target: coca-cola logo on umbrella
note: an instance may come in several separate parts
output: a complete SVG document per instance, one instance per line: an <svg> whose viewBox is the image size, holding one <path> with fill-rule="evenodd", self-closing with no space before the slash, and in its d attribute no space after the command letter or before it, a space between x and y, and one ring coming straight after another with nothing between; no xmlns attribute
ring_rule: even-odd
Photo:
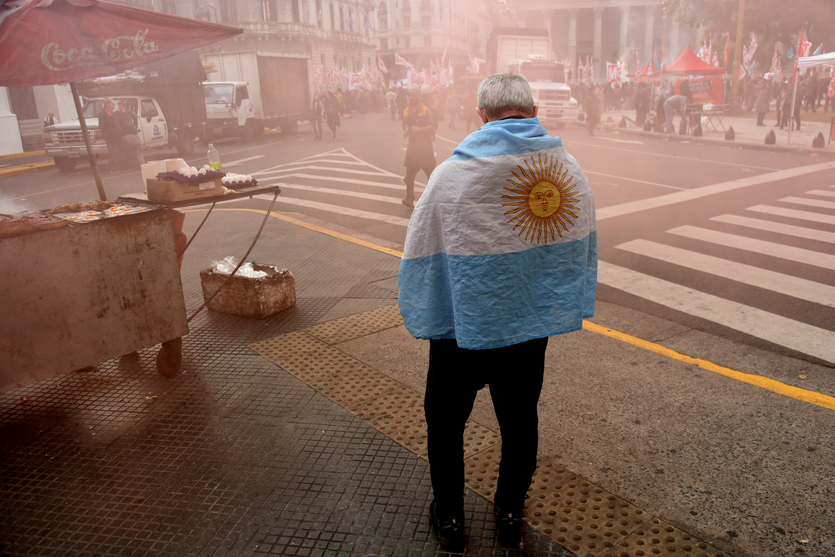
<svg viewBox="0 0 835 557"><path fill-rule="evenodd" d="M58 43L48 43L41 49L41 61L46 68L55 71L63 71L79 66L91 66L111 64L115 62L137 58L159 51L159 46L153 41L145 42L149 29L137 31L136 36L120 36L106 39L99 48L89 47L79 49L73 48L66 50L62 49Z"/></svg>

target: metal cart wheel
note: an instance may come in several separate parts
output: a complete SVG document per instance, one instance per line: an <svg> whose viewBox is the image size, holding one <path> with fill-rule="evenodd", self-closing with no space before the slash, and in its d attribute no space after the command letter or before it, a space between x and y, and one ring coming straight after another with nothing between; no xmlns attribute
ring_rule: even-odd
<svg viewBox="0 0 835 557"><path fill-rule="evenodd" d="M162 343L156 359L158 372L163 376L168 378L172 378L177 375L180 369L182 357L182 336L178 338L168 341Z"/></svg>

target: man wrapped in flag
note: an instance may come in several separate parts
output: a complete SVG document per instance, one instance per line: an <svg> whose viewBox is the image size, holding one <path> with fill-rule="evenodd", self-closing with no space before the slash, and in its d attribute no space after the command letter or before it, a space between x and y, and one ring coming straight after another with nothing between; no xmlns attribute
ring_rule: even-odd
<svg viewBox="0 0 835 557"><path fill-rule="evenodd" d="M566 152L559 137L550 137L536 118L537 111L528 81L518 73L491 75L478 87L477 112L484 125L464 139L450 158L435 169L411 216L399 276L399 305L406 327L413 336L430 341L425 410L428 433L428 451L434 499L430 506L430 521L442 545L456 551L465 544L463 494L464 490L463 431L478 391L488 383L502 434L502 455L495 499L496 528L500 543L517 547L521 539L523 502L536 466L538 435L537 404L542 385L548 336L580 330L584 319L593 316L597 276L597 242L595 209L590 184L575 159Z"/></svg>

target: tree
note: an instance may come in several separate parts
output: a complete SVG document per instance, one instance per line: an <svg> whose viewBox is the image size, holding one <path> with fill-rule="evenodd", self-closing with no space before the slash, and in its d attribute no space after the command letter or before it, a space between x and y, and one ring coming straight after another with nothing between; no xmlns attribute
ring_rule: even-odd
<svg viewBox="0 0 835 557"><path fill-rule="evenodd" d="M744 29L746 41L752 31L757 34L759 46L755 56L757 68L769 68L776 42L782 43L785 50L796 45L801 27L805 27L807 36L814 49L820 44L824 44L824 51L835 51L835 2L831 0L755 0L745 0ZM683 24L690 27L704 25L712 35L715 40L729 34L733 43L735 39L739 0L665 0L672 14Z"/></svg>

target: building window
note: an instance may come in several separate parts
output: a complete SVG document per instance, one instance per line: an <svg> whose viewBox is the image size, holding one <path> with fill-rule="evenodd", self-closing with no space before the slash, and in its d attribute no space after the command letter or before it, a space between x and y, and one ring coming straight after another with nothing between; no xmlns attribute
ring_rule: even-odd
<svg viewBox="0 0 835 557"><path fill-rule="evenodd" d="M162 0L161 5L161 11L165 13L176 15L175 0Z"/></svg>
<svg viewBox="0 0 835 557"><path fill-rule="evenodd" d="M410 48L410 37L406 36L405 38L404 36L404 48Z"/></svg>
<svg viewBox="0 0 835 557"><path fill-rule="evenodd" d="M316 10L317 28L323 28L323 22L322 1L320 0L316 0Z"/></svg>
<svg viewBox="0 0 835 557"><path fill-rule="evenodd" d="M381 50L388 50L388 39L386 38L382 38L380 41L381 46Z"/></svg>
<svg viewBox="0 0 835 557"><path fill-rule="evenodd" d="M300 23L300 12L299 7L298 0L291 0L290 5L291 3L291 7L292 21L295 23Z"/></svg>
<svg viewBox="0 0 835 557"><path fill-rule="evenodd" d="M267 21L278 21L278 15L277 11L276 0L262 0L261 4L262 12L262 20L266 22Z"/></svg>
<svg viewBox="0 0 835 557"><path fill-rule="evenodd" d="M403 14L402 18L403 28L406 29L410 28L411 24L411 19L409 14Z"/></svg>
<svg viewBox="0 0 835 557"><path fill-rule="evenodd" d="M221 21L224 23L234 23L238 21L236 6L235 0L222 0L220 3L220 11Z"/></svg>
<svg viewBox="0 0 835 557"><path fill-rule="evenodd" d="M378 27L382 32L388 29L387 22L387 6L385 2L381 2L378 8Z"/></svg>
<svg viewBox="0 0 835 557"><path fill-rule="evenodd" d="M339 8L340 28L341 31L345 31L345 24L344 9L341 5Z"/></svg>
<svg viewBox="0 0 835 557"><path fill-rule="evenodd" d="M423 14L421 17L421 23L424 28L428 28L432 26L432 18L431 14Z"/></svg>
<svg viewBox="0 0 835 557"><path fill-rule="evenodd" d="M329 11L331 26L331 30L334 31L336 30L336 21L334 15L334 7L332 1L329 6Z"/></svg>
<svg viewBox="0 0 835 557"><path fill-rule="evenodd" d="M425 35L424 38L424 47L430 47L432 46L431 35Z"/></svg>

